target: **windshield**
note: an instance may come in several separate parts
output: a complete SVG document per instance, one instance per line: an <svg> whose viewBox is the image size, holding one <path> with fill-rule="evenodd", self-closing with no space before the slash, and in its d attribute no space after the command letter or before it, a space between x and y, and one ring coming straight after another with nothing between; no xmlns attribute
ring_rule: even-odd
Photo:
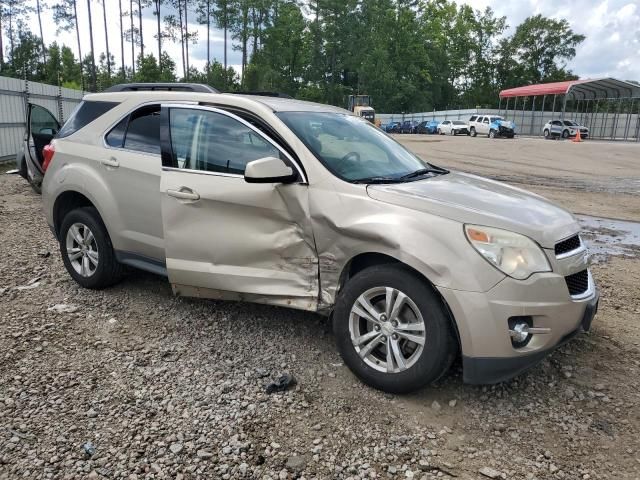
<svg viewBox="0 0 640 480"><path fill-rule="evenodd" d="M352 115L335 113L297 112L279 112L278 116L329 170L341 179L354 182L372 179L390 181L399 180L404 176L420 170L434 168L429 164L415 156L394 140L370 123Z"/></svg>
<svg viewBox="0 0 640 480"><path fill-rule="evenodd" d="M461 121L453 121L453 124L458 125L465 125L465 123Z"/></svg>

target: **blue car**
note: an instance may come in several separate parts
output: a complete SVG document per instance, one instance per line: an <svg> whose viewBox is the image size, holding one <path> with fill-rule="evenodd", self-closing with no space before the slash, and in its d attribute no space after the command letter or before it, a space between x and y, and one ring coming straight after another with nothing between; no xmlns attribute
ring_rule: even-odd
<svg viewBox="0 0 640 480"><path fill-rule="evenodd" d="M391 122L387 124L386 123L385 130L387 133L399 133L401 125L401 122Z"/></svg>
<svg viewBox="0 0 640 480"><path fill-rule="evenodd" d="M423 121L418 125L416 130L418 134L437 134L437 127L440 123L439 121L434 119L435 120Z"/></svg>
<svg viewBox="0 0 640 480"><path fill-rule="evenodd" d="M514 138L516 126L514 122L508 121L501 118L494 118L491 123L489 127L489 137L492 138L499 137Z"/></svg>

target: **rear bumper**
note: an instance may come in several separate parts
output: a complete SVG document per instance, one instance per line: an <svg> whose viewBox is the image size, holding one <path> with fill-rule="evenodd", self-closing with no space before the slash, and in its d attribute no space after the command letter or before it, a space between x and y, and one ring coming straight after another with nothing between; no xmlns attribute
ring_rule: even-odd
<svg viewBox="0 0 640 480"><path fill-rule="evenodd" d="M554 350L572 339L582 331L588 331L598 308L599 295L597 293L588 303L579 326L575 329L562 337L559 342L552 347L523 356L502 358L490 357L468 357L463 355L463 382L470 384L493 384L508 380L535 366Z"/></svg>

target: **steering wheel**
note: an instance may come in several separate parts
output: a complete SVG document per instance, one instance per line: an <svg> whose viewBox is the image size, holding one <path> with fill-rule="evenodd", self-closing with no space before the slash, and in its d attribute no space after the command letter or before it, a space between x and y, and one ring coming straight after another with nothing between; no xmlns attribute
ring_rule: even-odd
<svg viewBox="0 0 640 480"><path fill-rule="evenodd" d="M345 162L349 161L350 162L356 162L360 163L361 162L361 158L359 153L357 152L350 152L348 153L342 157L341 161Z"/></svg>

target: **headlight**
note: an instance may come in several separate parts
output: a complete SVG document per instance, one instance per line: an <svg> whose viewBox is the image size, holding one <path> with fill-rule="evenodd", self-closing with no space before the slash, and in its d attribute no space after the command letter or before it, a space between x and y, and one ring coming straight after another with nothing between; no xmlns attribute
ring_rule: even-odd
<svg viewBox="0 0 640 480"><path fill-rule="evenodd" d="M465 225L464 229L467 238L473 247L487 260L502 272L516 279L524 280L536 272L551 271L549 263L543 251L534 241L523 235L496 228L472 225Z"/></svg>

